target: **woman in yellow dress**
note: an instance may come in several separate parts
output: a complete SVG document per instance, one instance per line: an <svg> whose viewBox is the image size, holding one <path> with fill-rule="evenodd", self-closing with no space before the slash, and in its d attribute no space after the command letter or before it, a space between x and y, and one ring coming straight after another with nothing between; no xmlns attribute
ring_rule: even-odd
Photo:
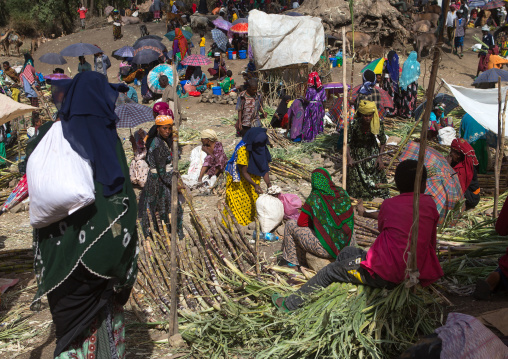
<svg viewBox="0 0 508 359"><path fill-rule="evenodd" d="M254 221L256 210L255 204L258 197L263 192L260 186L262 176L268 188L271 187L269 176L269 164L271 157L268 148L268 139L265 128L257 127L253 127L246 132L240 142L236 147L234 152L227 165L225 170L227 174L226 193L226 202L232 211L239 224L244 226Z"/></svg>

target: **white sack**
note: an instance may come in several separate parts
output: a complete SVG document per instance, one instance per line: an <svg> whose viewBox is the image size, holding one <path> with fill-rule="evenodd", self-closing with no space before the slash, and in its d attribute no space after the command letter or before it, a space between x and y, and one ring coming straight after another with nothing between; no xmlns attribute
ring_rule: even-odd
<svg viewBox="0 0 508 359"><path fill-rule="evenodd" d="M267 14L261 11L255 10L250 10L248 20L248 32L249 42L253 52L256 65L258 70L265 70L294 64L307 63L314 65L318 62L325 48L324 29L320 18L308 16L300 16L294 17L282 15Z"/></svg>
<svg viewBox="0 0 508 359"><path fill-rule="evenodd" d="M93 174L90 163L72 149L68 141L64 137L61 122L55 122L40 142L28 160L27 169L27 181L31 200L30 209L30 224L35 228L45 227L62 219L95 201Z"/></svg>
<svg viewBox="0 0 508 359"><path fill-rule="evenodd" d="M282 222L284 215L284 207L282 202L277 198L271 195L267 194L262 194L257 198L256 205L257 215L259 219L262 232L266 233L270 233L274 229Z"/></svg>
<svg viewBox="0 0 508 359"><path fill-rule="evenodd" d="M460 106L482 126L496 134L498 134L498 89L473 89L449 84L445 83L451 91L453 95L457 100ZM502 93L501 97L504 105L504 101L507 89L507 87L503 87L501 93ZM505 137L508 132L508 125L505 128Z"/></svg>
<svg viewBox="0 0 508 359"><path fill-rule="evenodd" d="M181 176L184 183L188 186L193 186L197 184L197 181L205 159L208 155L202 150L202 146L198 146L191 151L190 158L190 163L187 175L183 175Z"/></svg>
<svg viewBox="0 0 508 359"><path fill-rule="evenodd" d="M438 131L438 135L439 143L443 145L450 146L453 140L456 139L456 132L454 128L452 127L445 127L439 130Z"/></svg>

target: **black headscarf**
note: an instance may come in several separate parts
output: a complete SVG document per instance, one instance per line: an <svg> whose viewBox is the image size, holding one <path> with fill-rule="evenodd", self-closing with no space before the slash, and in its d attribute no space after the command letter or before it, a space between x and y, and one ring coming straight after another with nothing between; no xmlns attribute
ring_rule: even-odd
<svg viewBox="0 0 508 359"><path fill-rule="evenodd" d="M59 116L62 121L63 134L73 149L82 157L91 162L95 180L104 186L103 191L105 197L110 196L121 190L125 179L116 155L115 147L118 140L116 125L115 103L118 96L118 91L125 92L129 90L125 84L109 84L105 75L92 71L77 74L72 80L65 80L53 81L52 88L54 102L59 110Z"/></svg>
<svg viewBox="0 0 508 359"><path fill-rule="evenodd" d="M245 142L247 151L249 152L249 161L247 170L249 174L256 175L262 177L269 171L269 162L271 162L271 155L267 146L269 143L266 129L261 127L253 127L245 134L242 140Z"/></svg>
<svg viewBox="0 0 508 359"><path fill-rule="evenodd" d="M201 80L202 75L202 71L201 66L196 66L194 69L192 76L192 78L196 79L197 80Z"/></svg>
<svg viewBox="0 0 508 359"><path fill-rule="evenodd" d="M276 110L276 113L283 117L288 111L287 102L289 99L290 101L290 96L286 95L283 95L279 104Z"/></svg>
<svg viewBox="0 0 508 359"><path fill-rule="evenodd" d="M170 151L172 151L172 147L173 141L171 136L170 135L168 139L165 139L160 136L159 135L157 130L158 126L157 125L153 125L150 129L147 136L148 136L145 145L148 151L155 137L159 137L161 140L167 144Z"/></svg>

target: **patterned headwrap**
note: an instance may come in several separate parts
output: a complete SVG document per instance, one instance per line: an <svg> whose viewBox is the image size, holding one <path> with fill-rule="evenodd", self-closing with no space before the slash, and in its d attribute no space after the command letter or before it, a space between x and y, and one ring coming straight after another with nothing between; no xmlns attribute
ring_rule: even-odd
<svg viewBox="0 0 508 359"><path fill-rule="evenodd" d="M314 232L322 245L332 257L336 258L340 251L349 244L352 235L354 224L354 215L349 196L343 188L335 186L328 171L323 168L318 168L312 172L311 178L312 190L301 210L310 217L314 227Z"/></svg>
<svg viewBox="0 0 508 359"><path fill-rule="evenodd" d="M173 120L170 116L164 115L160 115L155 119L155 123L157 126L168 125L173 125Z"/></svg>
<svg viewBox="0 0 508 359"><path fill-rule="evenodd" d="M373 114L373 118L370 124L370 127L372 134L377 135L379 134L380 128L380 121L378 111L375 102L363 100L361 100L359 104L359 106L357 112L363 115L368 115Z"/></svg>
<svg viewBox="0 0 508 359"><path fill-rule="evenodd" d="M322 86L322 84L318 73L316 72L311 72L308 76L308 87L316 87L316 89L320 89Z"/></svg>

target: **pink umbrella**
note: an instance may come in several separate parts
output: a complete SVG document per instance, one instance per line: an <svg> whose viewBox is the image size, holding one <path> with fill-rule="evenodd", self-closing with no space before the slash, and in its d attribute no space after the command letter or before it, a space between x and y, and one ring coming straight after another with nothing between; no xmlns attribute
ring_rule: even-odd
<svg viewBox="0 0 508 359"><path fill-rule="evenodd" d="M22 201L28 197L28 189L26 173L22 178L9 196L4 204L0 210L0 215L9 210Z"/></svg>
<svg viewBox="0 0 508 359"><path fill-rule="evenodd" d="M232 25L231 23L225 20L220 16L219 17L211 22L219 29L225 30L225 31L229 30Z"/></svg>
<svg viewBox="0 0 508 359"><path fill-rule="evenodd" d="M70 77L64 74L59 73L55 73L53 74L46 75L45 74L44 79L53 81L54 80L61 80L70 79Z"/></svg>
<svg viewBox="0 0 508 359"><path fill-rule="evenodd" d="M207 57L203 55L197 54L187 56L181 63L182 65L189 66L203 66L207 65L211 63L211 60Z"/></svg>

